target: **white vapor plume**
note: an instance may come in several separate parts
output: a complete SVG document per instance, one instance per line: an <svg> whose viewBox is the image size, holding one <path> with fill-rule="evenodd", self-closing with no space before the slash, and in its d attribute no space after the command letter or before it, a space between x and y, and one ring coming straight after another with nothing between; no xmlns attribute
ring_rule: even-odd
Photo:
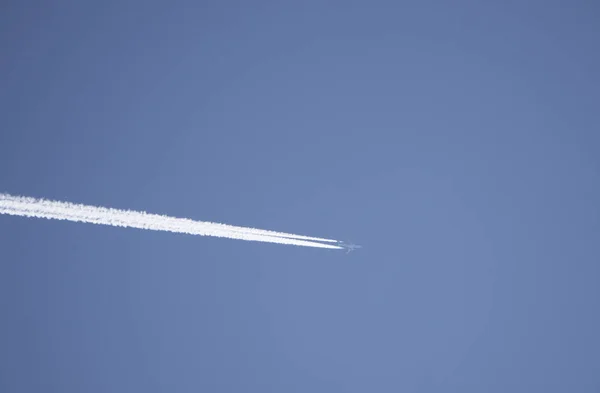
<svg viewBox="0 0 600 393"><path fill-rule="evenodd" d="M211 236L250 241L257 241L300 246L334 249L343 248L326 242L336 242L335 240L304 236L272 231L180 218L166 216L137 211L124 210L40 199L27 197L15 196L0 193L0 214L40 218L63 220L96 224L189 234L194 235Z"/></svg>

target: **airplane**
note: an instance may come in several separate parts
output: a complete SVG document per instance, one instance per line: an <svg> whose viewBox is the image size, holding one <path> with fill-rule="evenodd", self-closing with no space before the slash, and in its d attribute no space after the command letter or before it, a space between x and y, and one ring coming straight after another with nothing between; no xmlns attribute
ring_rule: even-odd
<svg viewBox="0 0 600 393"><path fill-rule="evenodd" d="M347 254L356 249L361 248L362 248L362 246L353 244L348 244L341 241L338 241L337 245L347 250Z"/></svg>

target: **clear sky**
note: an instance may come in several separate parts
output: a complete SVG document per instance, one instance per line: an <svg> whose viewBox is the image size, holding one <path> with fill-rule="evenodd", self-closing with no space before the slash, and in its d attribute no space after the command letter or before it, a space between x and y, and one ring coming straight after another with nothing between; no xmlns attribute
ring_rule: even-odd
<svg viewBox="0 0 600 393"><path fill-rule="evenodd" d="M0 216L0 392L565 392L600 392L600 231L599 6L591 1L412 1L325 2L197 1L4 2L0 8L0 192L159 213L350 241L365 247L352 253L5 216Z"/></svg>

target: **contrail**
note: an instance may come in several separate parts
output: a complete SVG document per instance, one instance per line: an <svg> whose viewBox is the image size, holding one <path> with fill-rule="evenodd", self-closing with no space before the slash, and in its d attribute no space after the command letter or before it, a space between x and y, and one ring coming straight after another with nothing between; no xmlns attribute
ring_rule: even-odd
<svg viewBox="0 0 600 393"><path fill-rule="evenodd" d="M16 196L0 193L0 214L40 218L63 220L96 224L189 234L193 235L212 236L250 241L257 241L300 246L334 249L342 249L338 246L319 242L338 242L335 240L318 238L266 230L179 218L136 211L124 210L40 199L27 197Z"/></svg>

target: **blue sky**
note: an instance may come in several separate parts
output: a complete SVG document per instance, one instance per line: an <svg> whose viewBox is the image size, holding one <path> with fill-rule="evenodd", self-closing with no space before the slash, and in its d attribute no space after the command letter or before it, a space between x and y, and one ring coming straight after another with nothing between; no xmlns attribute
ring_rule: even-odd
<svg viewBox="0 0 600 393"><path fill-rule="evenodd" d="M365 247L347 256L343 252L0 216L0 390L8 392L199 391L224 392L440 392L591 392L600 390L600 291L597 283L600 272L600 175L598 7L587 1L474 2L410 1L400 2L110 2L71 2L5 3L0 14L0 192L159 213L351 241Z"/></svg>

